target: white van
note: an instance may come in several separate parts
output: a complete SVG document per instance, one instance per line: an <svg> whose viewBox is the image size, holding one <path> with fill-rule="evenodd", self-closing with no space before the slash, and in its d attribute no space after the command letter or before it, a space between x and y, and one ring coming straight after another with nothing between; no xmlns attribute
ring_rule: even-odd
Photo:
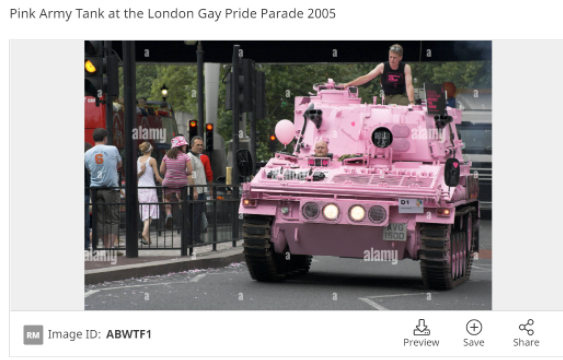
<svg viewBox="0 0 563 360"><path fill-rule="evenodd" d="M462 109L462 125L457 125L457 129L460 134L464 144L463 155L465 161L471 160L472 164L472 171L477 171L479 175L479 198L481 205L481 210L486 214L492 211L492 93L474 92L463 93L456 95L456 108Z"/></svg>

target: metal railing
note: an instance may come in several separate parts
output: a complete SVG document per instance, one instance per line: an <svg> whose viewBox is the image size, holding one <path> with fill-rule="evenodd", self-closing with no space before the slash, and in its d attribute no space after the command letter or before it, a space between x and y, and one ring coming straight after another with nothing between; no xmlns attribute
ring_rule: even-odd
<svg viewBox="0 0 563 360"><path fill-rule="evenodd" d="M193 248L211 245L213 251L217 251L217 244L232 242L232 247L236 247L236 241L242 240L242 221L238 213L242 188L237 193L233 187L221 184L205 185L188 185L181 188L181 201L165 202L163 194L166 188L161 186L151 187L141 187L137 189L156 189L158 202L144 203L139 202L135 209L139 218L138 223L138 250L180 250L182 256L193 255ZM120 197L120 202L101 202L98 198L98 192L106 190L117 191L126 188L122 186L110 188L94 187L90 188L91 210L91 245L94 250L126 250L124 241L126 222L124 198ZM159 215L157 219L151 219L148 233L150 242L148 245L141 244L143 225L140 215L139 205L152 207L157 205ZM206 195L204 200L193 200L193 189L197 187L205 187L213 189L211 198ZM195 229L193 222L197 210L206 217L207 227L204 229L201 223L199 234L194 233ZM105 235L110 235L113 227L117 227L116 241L108 247L102 242ZM172 227L165 227L166 214L165 205L171 205ZM119 212L119 220L117 224L111 220L110 211ZM102 230L100 234L97 226L100 221ZM202 204L201 209L196 209L196 204ZM198 221L205 222L200 215ZM110 236L108 242L114 241ZM172 200L177 199L173 195Z"/></svg>

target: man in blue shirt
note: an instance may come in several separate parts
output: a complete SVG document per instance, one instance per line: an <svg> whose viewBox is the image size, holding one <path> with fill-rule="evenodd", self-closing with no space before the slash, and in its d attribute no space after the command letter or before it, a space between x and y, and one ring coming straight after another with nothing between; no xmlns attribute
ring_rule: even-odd
<svg viewBox="0 0 563 360"><path fill-rule="evenodd" d="M85 240L85 250L89 250L90 246L90 232L89 228L90 226L90 214L89 210L90 196L90 173L85 165L84 173L85 181ZM87 142L85 142L85 152L91 149L93 147Z"/></svg>
<svg viewBox="0 0 563 360"><path fill-rule="evenodd" d="M96 224L98 236L102 237L105 248L112 248L117 239L117 235L119 222L119 213L120 193L118 187L118 170L122 165L122 160L118 150L115 146L107 145L107 137L108 133L105 129L99 128L94 130L93 135L95 146L85 153L85 165L88 169L91 175L91 181L90 186L93 188L98 188L96 198L98 219ZM92 239L94 249L98 239ZM106 188L117 187L114 189L108 189Z"/></svg>

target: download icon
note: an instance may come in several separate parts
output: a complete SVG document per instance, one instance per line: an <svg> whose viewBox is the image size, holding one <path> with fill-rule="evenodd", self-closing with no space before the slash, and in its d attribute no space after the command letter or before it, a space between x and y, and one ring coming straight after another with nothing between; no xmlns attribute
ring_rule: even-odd
<svg viewBox="0 0 563 360"><path fill-rule="evenodd" d="M425 320L424 319L420 319L418 323L418 325L414 330L414 335L417 336L426 336L430 335L430 331L425 324Z"/></svg>

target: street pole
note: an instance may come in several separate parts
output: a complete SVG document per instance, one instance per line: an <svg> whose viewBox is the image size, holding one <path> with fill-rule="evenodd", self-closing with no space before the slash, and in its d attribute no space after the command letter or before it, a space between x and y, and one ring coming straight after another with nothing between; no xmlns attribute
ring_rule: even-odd
<svg viewBox="0 0 563 360"><path fill-rule="evenodd" d="M134 148L135 144L133 140L133 130L135 126L137 117L136 108L136 76L135 45L135 41L123 41L123 52L124 56L123 63L124 76L125 124L125 164L126 190L125 194L126 200L126 258L138 258L138 198L137 175L137 153Z"/></svg>
<svg viewBox="0 0 563 360"><path fill-rule="evenodd" d="M239 171L238 169L236 155L239 149L239 132L240 110L240 105L239 100L240 96L239 75L240 70L239 65L240 60L239 55L240 45L233 45L233 51L231 81L232 106L233 122L233 127L232 152L231 156L232 162L232 179L233 195L235 199L238 199L239 193ZM238 238L238 226L239 222L238 215L238 203L233 202L233 218L232 235L233 239ZM233 246L236 246L236 241L233 241Z"/></svg>
<svg viewBox="0 0 563 360"><path fill-rule="evenodd" d="M255 114L255 111L251 111L253 112L248 113L248 115L250 123L250 150L253 161L253 165L252 174L256 173L255 172L256 160L256 122L254 114Z"/></svg>
<svg viewBox="0 0 563 360"><path fill-rule="evenodd" d="M113 145L113 103L112 99L110 95L106 93L105 95L106 115L106 130L108 131L108 135L107 144L109 145ZM104 48L105 52L104 53L106 57L112 55L111 47L113 43L110 41L104 41Z"/></svg>
<svg viewBox="0 0 563 360"><path fill-rule="evenodd" d="M239 129L239 132L242 131L242 139L247 139L246 127L247 125L247 117L248 113L246 112L244 112L241 117L241 125Z"/></svg>
<svg viewBox="0 0 563 360"><path fill-rule="evenodd" d="M197 84L198 114L198 135L203 137L204 121L204 79L203 75L204 67L203 59L204 53L201 41L198 41L198 47L196 52L197 56Z"/></svg>

